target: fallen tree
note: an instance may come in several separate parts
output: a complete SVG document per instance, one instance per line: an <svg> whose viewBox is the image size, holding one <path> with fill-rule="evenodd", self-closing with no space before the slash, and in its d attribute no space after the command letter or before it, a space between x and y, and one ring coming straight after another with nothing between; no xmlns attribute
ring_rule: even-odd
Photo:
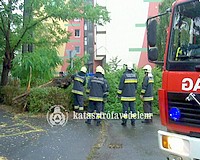
<svg viewBox="0 0 200 160"><path fill-rule="evenodd" d="M37 87L34 88L50 87L56 87L63 88L65 89L69 87L72 82L72 79L70 75L63 77L56 77L54 78L50 81ZM24 93L17 96L13 98L12 99L12 104L16 106L16 105L19 106L23 106L23 111L24 111L28 110L27 105L27 98L29 95L31 91L29 86L26 91Z"/></svg>

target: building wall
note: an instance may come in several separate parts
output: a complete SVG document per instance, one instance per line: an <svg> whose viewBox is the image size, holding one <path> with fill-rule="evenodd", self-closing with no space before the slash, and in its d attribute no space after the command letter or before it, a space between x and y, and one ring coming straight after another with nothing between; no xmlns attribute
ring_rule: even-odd
<svg viewBox="0 0 200 160"><path fill-rule="evenodd" d="M107 33L106 26L106 25L99 24L95 24L94 30L94 34L95 38L94 39L95 43L94 48L94 71L96 67L97 66L99 65L104 66L106 62L106 55L108 54L107 47L107 36L106 31ZM107 0L94 0L94 5L98 4L99 5L106 7L107 7Z"/></svg>
<svg viewBox="0 0 200 160"><path fill-rule="evenodd" d="M68 27L68 31L71 32L71 36L68 43L65 44L65 49L63 55L64 57L63 66L61 67L61 71L66 72L67 67L70 65L67 61L68 61L70 57L70 53L72 57L76 52L77 57L78 56L83 57L84 53L84 20L82 19L72 20L65 24L66 27ZM76 29L77 30L79 30L79 37L75 36ZM80 48L79 52L76 51L76 47L80 47Z"/></svg>
<svg viewBox="0 0 200 160"><path fill-rule="evenodd" d="M93 72L94 54L94 24L86 20L82 19L79 21L75 20L69 21L69 23L65 25L72 34L70 38L70 41L66 44L65 45L65 50L63 54L64 58L64 61L60 71L62 71L66 72L67 67L70 65L67 61L70 57L69 58L69 53L74 51L76 46L80 46L80 52L75 55L82 57L83 57L85 53L89 54L90 56L90 58L87 64L86 64L88 68L89 72ZM75 37L75 30L80 30L80 37ZM89 2L93 4L93 0L86 0Z"/></svg>
<svg viewBox="0 0 200 160"><path fill-rule="evenodd" d="M88 26L85 29L84 40L85 38L85 53L89 54L90 56L87 64L88 70L88 72L93 72L94 60L94 43L95 45L94 40L94 24L86 20L85 21L85 26Z"/></svg>

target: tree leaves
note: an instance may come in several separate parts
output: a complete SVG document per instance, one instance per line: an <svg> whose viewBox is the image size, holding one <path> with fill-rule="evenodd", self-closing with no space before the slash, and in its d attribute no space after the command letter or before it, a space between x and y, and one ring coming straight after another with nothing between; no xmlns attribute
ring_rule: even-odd
<svg viewBox="0 0 200 160"><path fill-rule="evenodd" d="M32 83L33 85L37 85L41 83L43 83L50 80L53 77L55 68L57 67L57 65L61 64L61 59L59 58L56 50L51 48L47 48L43 47L44 48L39 48L34 51L34 53L21 54L17 54L15 59L13 61L13 65L12 74L14 77L18 77L21 81L23 83L21 84L26 86L28 82L29 79L28 79L30 72L30 66L32 69Z"/></svg>
<svg viewBox="0 0 200 160"><path fill-rule="evenodd" d="M15 59L14 55L20 56L20 49L23 44L33 44L36 50L34 52L36 57L32 58L32 54L28 54L28 57L24 56L21 60L21 62L14 60L15 65L16 67L16 63L22 63L19 65L25 65L26 70L30 64L31 65L34 66L37 61L34 61L42 52L47 53L49 46L54 47L50 52L55 51L56 47L64 43L68 42L70 34L63 26L59 25L60 20L67 22L70 20L77 18L81 19L83 18L97 23L100 22L104 23L109 21L108 11L104 8L98 5L94 7L92 3L88 3L84 0L68 0L70 1L62 0L24 0L25 3L22 3L21 0L12 0L8 1L4 0L0 0L0 42L2 41L0 48L0 50L4 52L5 63L9 63L14 59ZM6 68L6 66L10 66L10 64L5 64L4 73L2 73L2 85L6 84L7 79L10 68ZM38 71L42 71L42 67L46 65L46 64L40 63ZM47 63L47 68L51 66L52 64L49 59L49 64ZM51 74L48 72L46 72L48 78ZM26 62L22 59L26 57ZM6 58L11 56L11 59ZM23 74L28 73L28 71ZM27 63L29 62L33 64ZM57 62L54 64L58 64ZM45 59L47 58L43 57Z"/></svg>

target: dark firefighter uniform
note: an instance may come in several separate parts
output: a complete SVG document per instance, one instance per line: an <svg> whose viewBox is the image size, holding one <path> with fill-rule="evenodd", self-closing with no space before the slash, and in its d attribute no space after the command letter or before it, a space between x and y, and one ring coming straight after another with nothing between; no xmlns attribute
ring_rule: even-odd
<svg viewBox="0 0 200 160"><path fill-rule="evenodd" d="M120 82L118 92L118 96L121 100L123 107L123 114L122 125L126 126L127 119L128 117L128 113L131 117L131 123L134 127L135 123L135 120L133 116L135 112L135 104L136 96L135 98L137 87L137 77L136 73L132 70L129 70L127 69L122 76ZM130 113L132 114L129 114L128 109L130 106Z"/></svg>
<svg viewBox="0 0 200 160"><path fill-rule="evenodd" d="M94 110L96 110L96 114L97 126L100 125L101 120L101 116L100 114L102 111L102 106L104 93L106 92L106 86L105 79L103 77L102 73L98 72L94 75L94 76L89 79L87 87L87 93L89 93L89 99L88 112L89 114L93 114L94 112ZM91 117L88 117L88 119L86 121L87 124L91 124Z"/></svg>
<svg viewBox="0 0 200 160"><path fill-rule="evenodd" d="M86 83L86 74L84 72L80 71L80 72L72 76L72 78L74 81L72 92L74 95L74 110L76 110L83 111L84 109L84 100L83 96L84 92L84 87Z"/></svg>
<svg viewBox="0 0 200 160"><path fill-rule="evenodd" d="M153 75L151 73L147 73L144 78L143 80L141 93L141 97L143 101L143 107L144 113L148 113L152 114L152 102L154 98L153 97L153 86L154 82ZM143 121L142 122L144 123L148 123L152 122L152 116L148 117L148 119L146 119Z"/></svg>

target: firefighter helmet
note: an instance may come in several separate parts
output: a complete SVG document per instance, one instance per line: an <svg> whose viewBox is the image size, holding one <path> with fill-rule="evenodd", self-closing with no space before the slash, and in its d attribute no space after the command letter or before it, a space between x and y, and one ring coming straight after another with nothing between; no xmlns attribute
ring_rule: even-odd
<svg viewBox="0 0 200 160"><path fill-rule="evenodd" d="M146 65L142 68L146 71L144 72L151 73L152 71L152 67L150 65Z"/></svg>
<svg viewBox="0 0 200 160"><path fill-rule="evenodd" d="M83 66L80 71L84 72L85 74L87 72L87 68L84 66Z"/></svg>
<svg viewBox="0 0 200 160"><path fill-rule="evenodd" d="M105 71L106 70L102 69L102 74L105 75Z"/></svg>
<svg viewBox="0 0 200 160"><path fill-rule="evenodd" d="M102 73L103 75L103 70L105 69L101 68L103 67L99 65L99 66L96 67L96 72Z"/></svg>
<svg viewBox="0 0 200 160"><path fill-rule="evenodd" d="M128 62L126 66L128 70L132 70L133 68L133 63L129 62Z"/></svg>

